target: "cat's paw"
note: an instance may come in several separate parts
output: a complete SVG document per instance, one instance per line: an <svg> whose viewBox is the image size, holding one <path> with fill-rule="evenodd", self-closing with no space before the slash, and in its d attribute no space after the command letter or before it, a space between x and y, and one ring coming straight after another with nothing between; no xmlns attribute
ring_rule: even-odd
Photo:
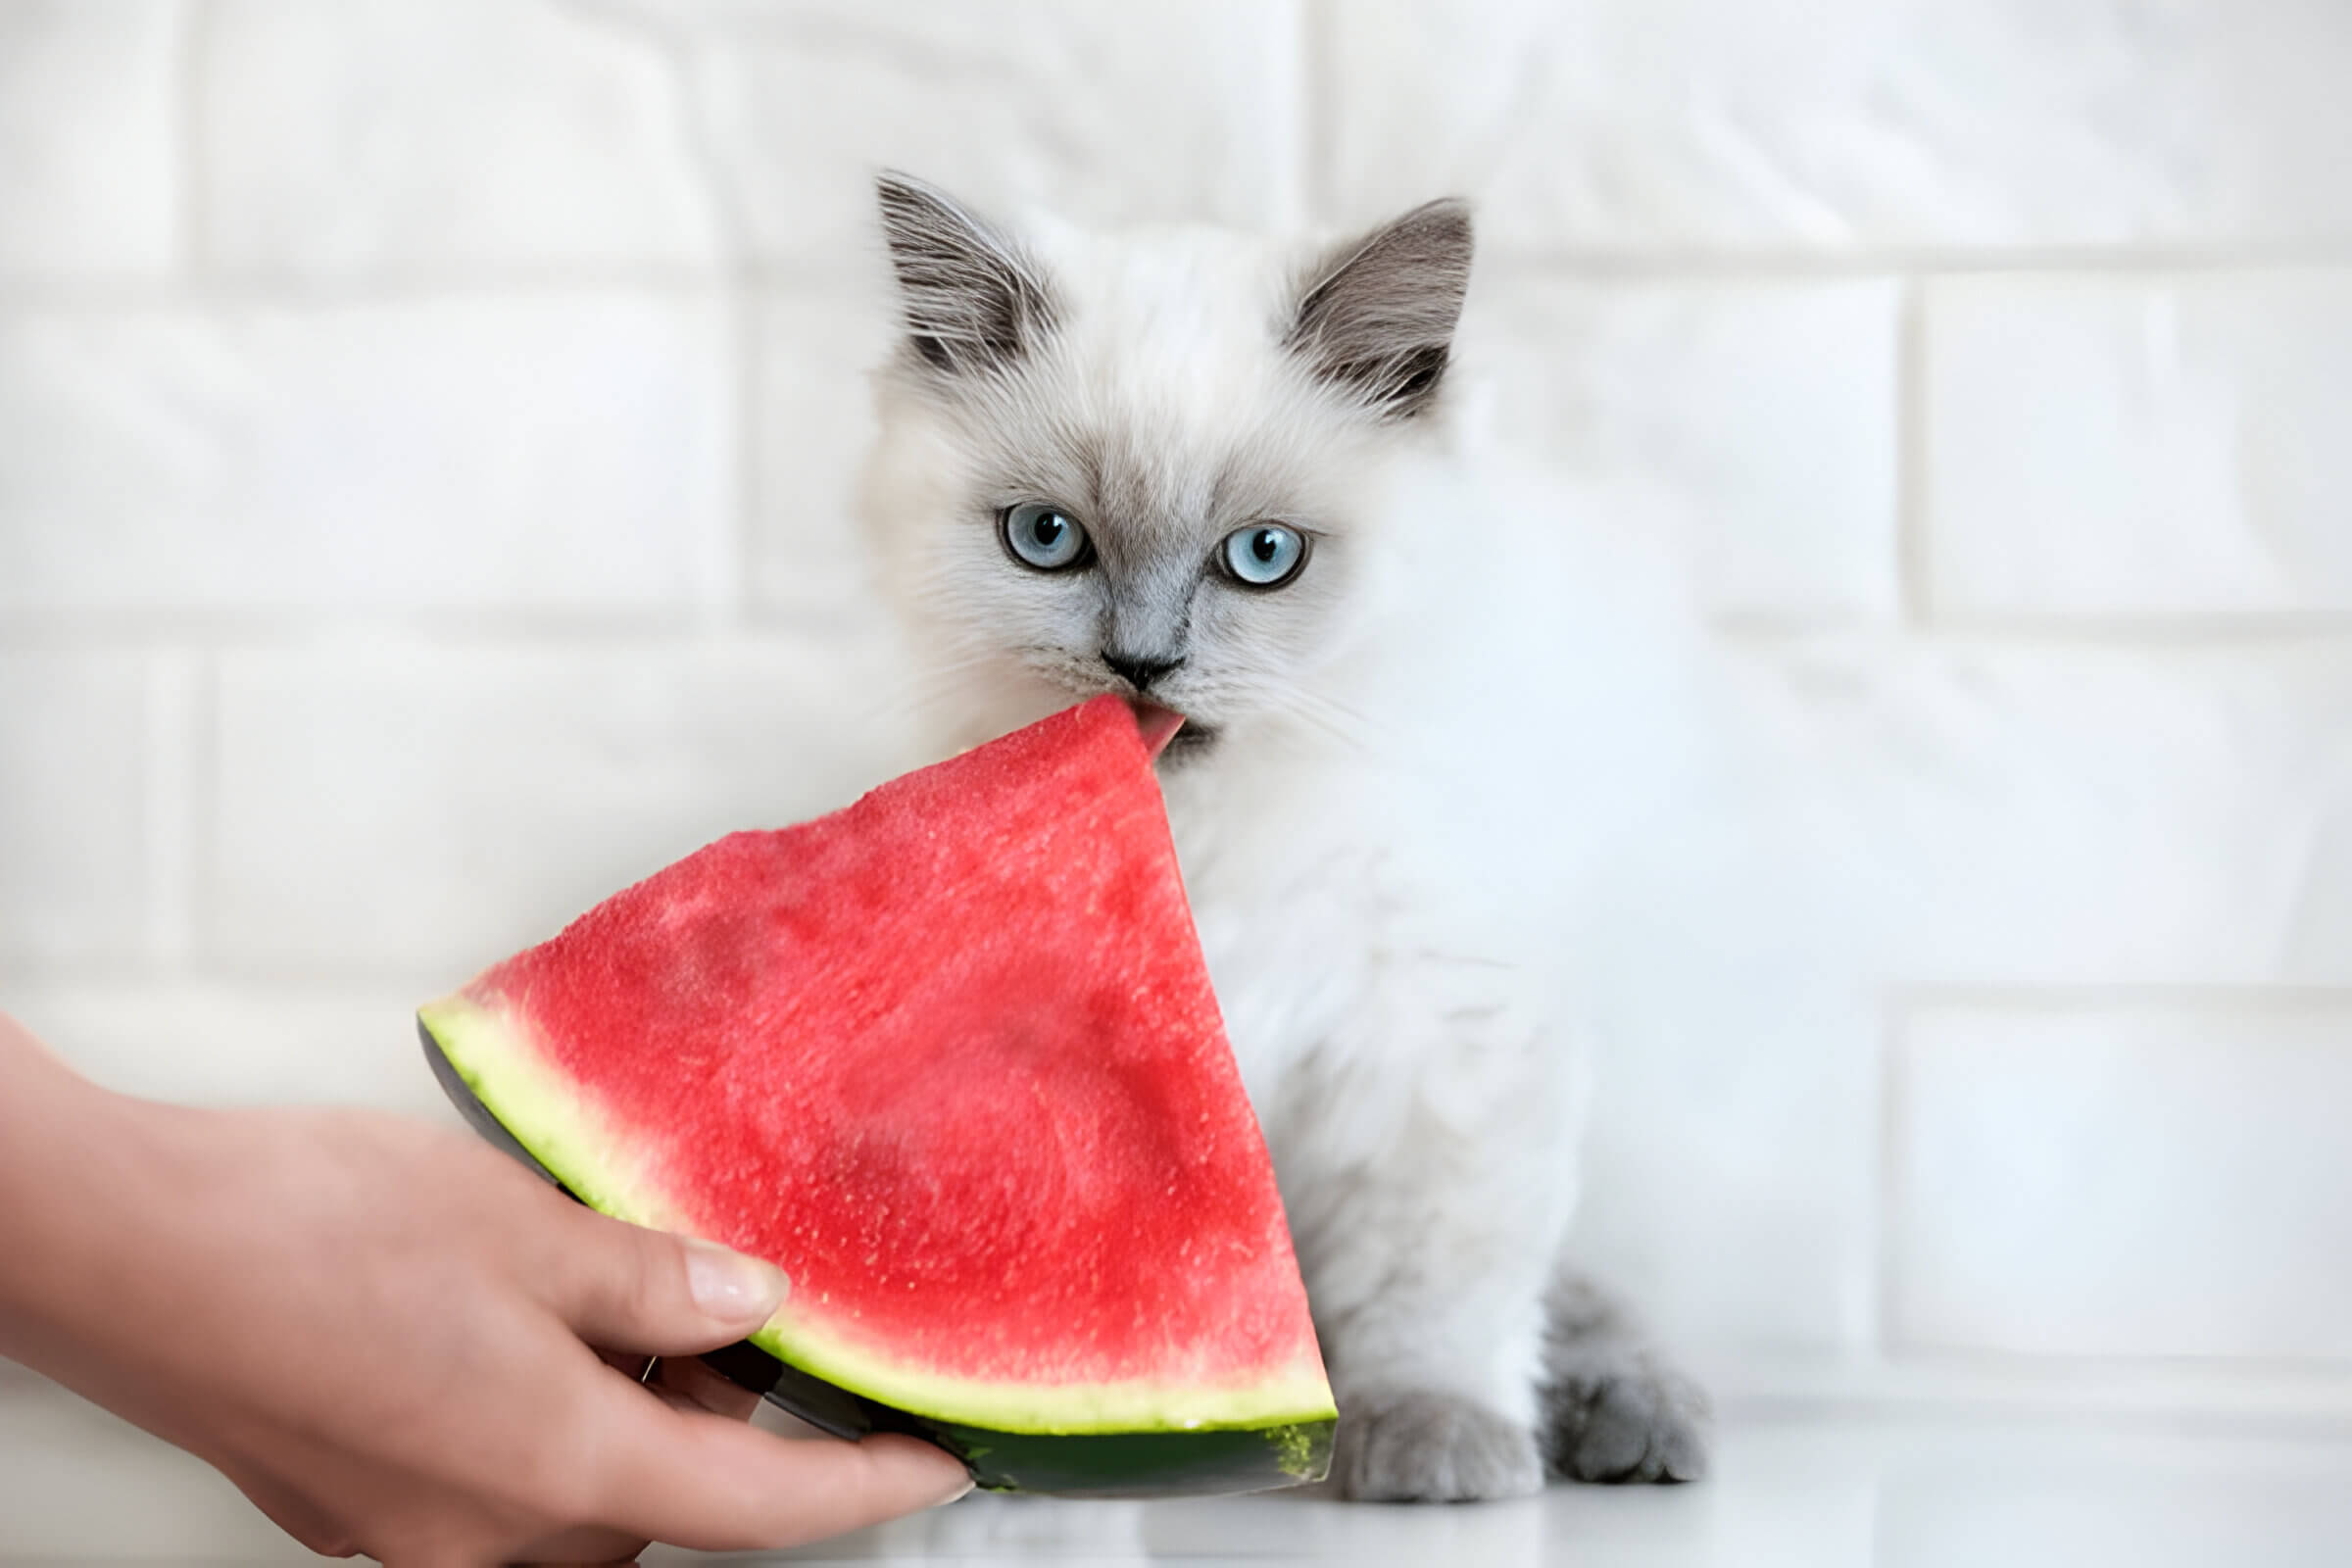
<svg viewBox="0 0 2352 1568"><path fill-rule="evenodd" d="M1544 1460L1552 1474L1581 1481L1604 1483L1661 1483L1698 1480L1706 1474L1712 1430L1711 1402L1697 1384L1640 1347L1616 1347L1575 1357L1570 1366L1556 1366L1552 1380L1542 1390Z"/></svg>
<svg viewBox="0 0 2352 1568"><path fill-rule="evenodd" d="M1543 1490L1544 1465L1535 1437L1527 1428L1463 1396L1434 1392L1404 1392L1350 1397L1339 1422L1331 1481L1342 1495L1358 1500L1433 1502L1469 1501L1523 1496Z"/></svg>

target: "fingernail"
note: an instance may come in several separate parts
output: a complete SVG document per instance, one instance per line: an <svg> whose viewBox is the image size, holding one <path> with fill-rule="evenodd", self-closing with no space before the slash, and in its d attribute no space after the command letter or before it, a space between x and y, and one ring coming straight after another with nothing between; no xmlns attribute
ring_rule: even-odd
<svg viewBox="0 0 2352 1568"><path fill-rule="evenodd" d="M690 1240L686 1249L690 1291L697 1307L712 1318L728 1322L768 1317L783 1302L789 1292L789 1279L772 1265L708 1242Z"/></svg>
<svg viewBox="0 0 2352 1568"><path fill-rule="evenodd" d="M966 1475L956 1488L943 1496L932 1507L943 1507L957 1501L975 1490L976 1483Z"/></svg>

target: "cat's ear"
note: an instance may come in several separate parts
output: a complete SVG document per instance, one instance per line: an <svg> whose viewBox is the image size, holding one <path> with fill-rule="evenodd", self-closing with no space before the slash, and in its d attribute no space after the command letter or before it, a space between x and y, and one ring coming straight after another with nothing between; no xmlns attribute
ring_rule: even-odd
<svg viewBox="0 0 2352 1568"><path fill-rule="evenodd" d="M943 192L908 175L884 171L876 179L881 221L897 279L909 347L924 365L951 375L999 368L1018 361L1054 323L1054 300L1039 273L1014 245Z"/></svg>
<svg viewBox="0 0 2352 1568"><path fill-rule="evenodd" d="M1445 374L1470 273L1474 240L1469 206L1456 198L1431 202L1326 255L1304 276L1285 343L1318 376L1386 418L1405 418L1422 412L1435 398Z"/></svg>

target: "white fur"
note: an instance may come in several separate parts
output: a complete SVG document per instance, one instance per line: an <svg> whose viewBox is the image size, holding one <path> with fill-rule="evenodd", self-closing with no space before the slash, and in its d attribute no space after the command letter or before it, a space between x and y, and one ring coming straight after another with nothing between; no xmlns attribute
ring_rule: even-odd
<svg viewBox="0 0 2352 1568"><path fill-rule="evenodd" d="M1525 1429L1535 1425L1544 1289L1571 1215L1587 1072L1577 929L1612 860L1677 763L1648 717L1674 669L1672 577L1600 517L1565 515L1555 490L1519 479L1475 436L1475 385L1458 361L1436 407L1412 419L1382 421L1320 390L1279 342L1306 252L1200 230L1097 237L1038 219L1014 232L1058 304L1055 331L1007 375L959 393L905 365L879 376L880 432L864 499L885 585L932 672L924 699L936 753L977 742L1114 684L1097 656L1121 615L1165 619L1184 587L1149 580L1252 515L1299 523L1323 535L1295 587L1253 595L1208 579L1193 591L1188 663L1152 695L1219 730L1213 748L1163 769L1163 787L1202 942L1248 1087L1266 1128L1340 1400L1432 1391L1472 1400ZM1137 515L1083 519L1138 560L1136 606L1008 562L992 526L996 510L1018 500L1073 501L1074 450L1108 441L1136 466ZM1214 515L1218 475L1242 494Z"/></svg>

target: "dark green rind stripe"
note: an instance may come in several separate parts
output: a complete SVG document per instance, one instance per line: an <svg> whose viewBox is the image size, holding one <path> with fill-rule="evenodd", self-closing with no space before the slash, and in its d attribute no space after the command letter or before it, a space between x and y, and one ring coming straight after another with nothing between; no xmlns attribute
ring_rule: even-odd
<svg viewBox="0 0 2352 1568"><path fill-rule="evenodd" d="M746 1342L703 1357L716 1371L825 1431L854 1439L878 1430L907 1433L939 1446L964 1462L979 1486L990 1490L1079 1496L1137 1498L1257 1492L1322 1480L1329 1469L1334 1421L1178 1432L1066 1435L1014 1433L939 1421L864 1398L804 1372Z"/></svg>
<svg viewBox="0 0 2352 1568"><path fill-rule="evenodd" d="M877 1431L903 1432L932 1443L962 1460L981 1489L1101 1498L1201 1495L1263 1491L1321 1481L1328 1472L1335 1422L1328 1420L1264 1427L1076 1435L1006 1432L936 1420L867 1398L796 1368L747 1341L702 1357L716 1371L821 1430L852 1441ZM446 1056L428 1027L418 1020L424 1053L444 1092L478 1134L560 1188L564 1186L499 1121Z"/></svg>

